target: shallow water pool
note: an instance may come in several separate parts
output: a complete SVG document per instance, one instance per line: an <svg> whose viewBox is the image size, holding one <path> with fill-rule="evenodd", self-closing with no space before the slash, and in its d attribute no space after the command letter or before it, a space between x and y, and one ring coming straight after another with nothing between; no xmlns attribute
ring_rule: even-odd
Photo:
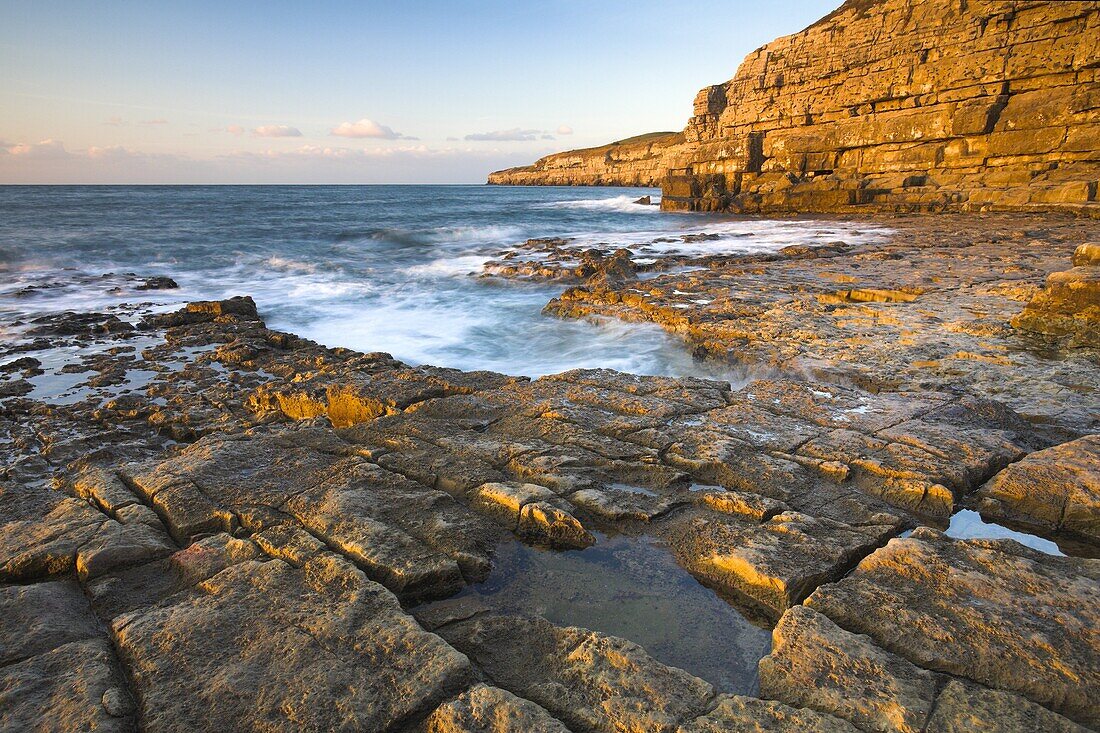
<svg viewBox="0 0 1100 733"><path fill-rule="evenodd" d="M668 550L651 538L597 535L598 544L580 551L554 551L510 541L499 549L492 573L486 582L469 587L460 594L476 596L493 610L541 616L558 625L583 627L632 640L661 662L685 670L712 683L719 690L744 694L754 694L758 690L757 662L770 651L770 627L752 620L678 566Z"/></svg>

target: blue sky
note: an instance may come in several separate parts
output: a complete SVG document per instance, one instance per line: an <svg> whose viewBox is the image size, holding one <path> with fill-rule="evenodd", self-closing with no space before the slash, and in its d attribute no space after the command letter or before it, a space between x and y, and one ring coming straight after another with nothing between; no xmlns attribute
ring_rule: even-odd
<svg viewBox="0 0 1100 733"><path fill-rule="evenodd" d="M481 182L491 169L531 162L547 152L599 144L648 131L682 129L689 116L697 89L730 78L746 53L777 36L798 31L838 5L840 0L699 1L686 5L648 0L504 2L94 2L0 1L0 182L267 183L382 182Z"/></svg>

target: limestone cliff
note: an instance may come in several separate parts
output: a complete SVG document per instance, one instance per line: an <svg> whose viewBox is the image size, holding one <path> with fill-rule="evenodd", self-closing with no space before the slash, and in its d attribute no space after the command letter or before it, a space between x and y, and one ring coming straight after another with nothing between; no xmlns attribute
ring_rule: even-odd
<svg viewBox="0 0 1100 733"><path fill-rule="evenodd" d="M924 210L1054 207L1097 212L1100 175L1100 2L1043 2L1023 0L851 0L802 32L775 40L750 54L730 81L701 90L682 143L648 160L656 166L649 175L663 181L663 207L678 210L727 210L743 212L826 211L855 209Z"/></svg>
<svg viewBox="0 0 1100 733"><path fill-rule="evenodd" d="M661 186L665 173L675 162L673 155L684 142L683 133L661 132L637 136L598 147L564 152L546 156L533 165L508 169L491 173L487 183L502 185L566 185Z"/></svg>

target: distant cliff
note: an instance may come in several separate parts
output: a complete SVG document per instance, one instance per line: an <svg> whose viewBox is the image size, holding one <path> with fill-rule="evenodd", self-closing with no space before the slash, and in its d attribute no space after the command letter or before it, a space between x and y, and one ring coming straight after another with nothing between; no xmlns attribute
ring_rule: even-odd
<svg viewBox="0 0 1100 733"><path fill-rule="evenodd" d="M661 186L666 171L676 162L672 155L684 141L683 133L661 132L637 136L598 147L553 154L539 160L533 165L508 169L491 173L487 183L503 185L552 185Z"/></svg>
<svg viewBox="0 0 1100 733"><path fill-rule="evenodd" d="M703 89L696 97L694 113L679 142L644 160L653 166L646 174L634 167L631 175L663 182L663 207L681 210L725 210L745 212L822 211L870 208L909 210L1056 207L1092 212L1100 209L1097 189L1100 178L1100 2L1054 2L986 0L851 0L804 31L778 39L749 54L731 81ZM525 183L554 182L551 175L540 181L537 163Z"/></svg>

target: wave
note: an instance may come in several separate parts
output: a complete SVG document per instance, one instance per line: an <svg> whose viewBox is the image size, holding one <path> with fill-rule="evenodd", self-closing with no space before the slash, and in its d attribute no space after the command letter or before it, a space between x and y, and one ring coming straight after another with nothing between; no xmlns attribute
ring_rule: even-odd
<svg viewBox="0 0 1100 733"><path fill-rule="evenodd" d="M635 203L638 197L633 197L626 195L621 195L613 197L598 199L587 199L553 202L535 204L533 208L542 209L572 209L602 211L612 211L624 213L655 213L660 211L660 207L653 205L643 205ZM659 204L660 196L650 196L654 204Z"/></svg>
<svg viewBox="0 0 1100 733"><path fill-rule="evenodd" d="M276 255L269 257L263 261L263 264L270 268L286 271L294 272L315 273L318 266L314 263L297 261L293 259Z"/></svg>
<svg viewBox="0 0 1100 733"><path fill-rule="evenodd" d="M438 277L461 276L481 273L482 267L492 258L481 255L466 255L438 259L425 263L405 268L403 272L408 275L419 276Z"/></svg>
<svg viewBox="0 0 1100 733"><path fill-rule="evenodd" d="M504 225L481 225L479 226L466 226L440 227L429 231L428 234L434 241L451 243L456 242L469 242L473 243L486 242L498 242L523 238L524 234L524 228L518 226Z"/></svg>
<svg viewBox="0 0 1100 733"><path fill-rule="evenodd" d="M498 243L525 238L524 227L512 225L487 224L472 226L445 226L426 229L409 229L393 227L370 230L340 232L335 236L335 243L342 244L367 241L375 241L407 247L422 247L438 244L461 243Z"/></svg>

